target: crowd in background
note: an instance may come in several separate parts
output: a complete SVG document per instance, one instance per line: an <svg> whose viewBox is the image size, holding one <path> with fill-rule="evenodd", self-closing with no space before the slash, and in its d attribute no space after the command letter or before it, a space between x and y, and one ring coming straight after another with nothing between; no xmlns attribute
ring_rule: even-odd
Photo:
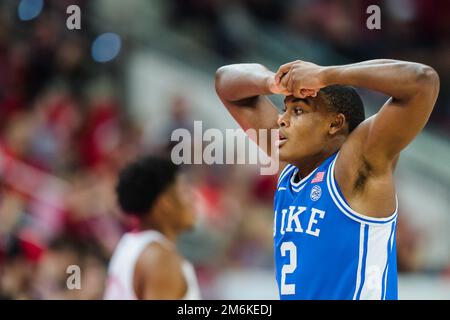
<svg viewBox="0 0 450 320"><path fill-rule="evenodd" d="M114 191L117 173L122 166L142 154L153 153L163 154L170 150L167 142L150 149L143 147L141 129L128 117L121 90L121 80L116 71L119 60L104 66L93 62L89 50L91 35L88 25L82 33L71 33L57 25L65 25L65 5L55 1L50 3L40 18L29 22L18 21L14 10L5 6L0 8L0 171L0 297L18 299L90 299L102 297L106 267L115 246L123 233L137 227L135 220L122 214L118 208ZM193 169L191 176L198 195L201 227L181 241L186 253L195 262L203 285L207 286L220 269L229 265L271 267L271 228L272 214L269 206L274 178L250 178L246 168L204 166ZM185 102L174 96L173 106L164 106L172 110L173 128L184 126L180 121L188 116ZM82 272L81 290L66 290L67 270L68 265L78 265Z"/></svg>
<svg viewBox="0 0 450 320"><path fill-rule="evenodd" d="M141 154L167 152L169 146L163 143L150 149L142 145L142 130L128 115L120 67L128 54L124 50L116 61L104 65L94 62L90 55L90 45L94 33L88 22L83 25L83 32L71 33L64 28L67 4L78 3L88 15L85 1L47 1L44 14L32 21L18 21L14 5L0 4L0 298L25 299L97 299L102 297L106 267L115 246L124 232L136 228L135 220L122 214L117 206L114 191L117 173L121 167ZM412 55L441 69L450 61L441 56L448 51L448 29L438 23L449 23L449 19L431 19L428 1L417 1L423 8L401 17L382 15L387 23L394 24L401 33L389 33L382 31L369 41L367 33L356 27L364 15L344 1L227 1L173 0L173 13L167 18L172 23L181 24L190 20L205 26L211 33L213 49L230 59L245 49L245 43L235 39L217 21L223 7L230 3L246 10L254 19L280 25L288 30L331 41L341 53L356 59L395 54L399 57L415 59ZM193 166L191 174L199 205L199 227L180 241L181 249L195 264L202 287L210 298L218 295L208 291L209 286L220 272L227 268L272 268L272 199L277 177L257 175L255 169L242 166ZM399 223L399 268L407 272L420 269L415 259L417 239L406 223ZM173 128L189 127L191 106L187 97L174 97L172 104L160 107L171 111ZM66 290L67 270L68 265L79 265L82 271L82 290ZM435 122L445 128L450 120L448 98L443 91ZM443 82L449 75L440 72ZM389 41L380 42L378 36Z"/></svg>
<svg viewBox="0 0 450 320"><path fill-rule="evenodd" d="M191 32L193 37L205 44L230 61L238 61L251 47L252 37L258 36L258 31L276 28L283 33L293 35L292 41L300 42L305 39L329 45L334 52L342 56L349 62L354 62L382 57L421 62L433 66L440 75L442 88L449 88L450 81L450 2L443 0L401 0L397 1L369 0L358 1L336 0L288 0L284 1L272 0L174 0L172 4L170 13L167 20L170 25L183 32ZM435 110L431 118L433 124L432 128L438 127L440 134L450 134L450 93L446 90L441 90ZM379 5L381 16L380 29L368 29L366 25L367 19L374 12L366 13L366 9L371 5ZM252 33L245 31L254 28L257 32Z"/></svg>

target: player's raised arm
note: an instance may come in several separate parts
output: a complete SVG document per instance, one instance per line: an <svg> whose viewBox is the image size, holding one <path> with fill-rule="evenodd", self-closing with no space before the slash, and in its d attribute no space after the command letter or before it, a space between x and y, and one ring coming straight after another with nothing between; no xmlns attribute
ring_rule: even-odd
<svg viewBox="0 0 450 320"><path fill-rule="evenodd" d="M351 140L361 142L359 151L364 156L364 160L370 163L374 169L378 168L383 169L396 159L401 150L407 146L423 128L428 120L436 101L439 89L439 78L435 70L428 66L422 64L395 60L379 59L353 64L339 66L323 67L304 62L282 66L277 74L278 78L287 72L290 78L284 77L279 82L283 85L283 79L288 90L295 92L299 88L316 89L335 84L357 86L381 92L390 97L377 114L363 122L358 129L352 135Z"/></svg>
<svg viewBox="0 0 450 320"><path fill-rule="evenodd" d="M327 84L339 83L362 87L382 92L390 97L377 114L362 124L367 128L360 133L365 135L363 154L375 164L379 163L380 165L395 158L415 137L423 128L427 122L435 104L439 90L439 77L433 68L422 64L400 61L375 60L353 65L331 67L325 71L325 79Z"/></svg>
<svg viewBox="0 0 450 320"><path fill-rule="evenodd" d="M215 84L217 93L219 97L231 114L243 129L247 129L251 128L258 129L269 129L277 127L277 123L278 113L275 107L265 95L277 93L281 94L286 92L281 87L276 85L274 79L274 73L269 70L265 67L259 64L234 64L221 67L217 70Z"/></svg>
<svg viewBox="0 0 450 320"><path fill-rule="evenodd" d="M270 94L288 94L286 90L275 83L274 73L269 70L265 67L259 64L234 64L221 67L217 70L215 84L216 90L219 97L227 109L233 117L244 130L251 129L277 129L278 112L276 108L266 96ZM267 154L271 154L268 146L262 145L256 141Z"/></svg>

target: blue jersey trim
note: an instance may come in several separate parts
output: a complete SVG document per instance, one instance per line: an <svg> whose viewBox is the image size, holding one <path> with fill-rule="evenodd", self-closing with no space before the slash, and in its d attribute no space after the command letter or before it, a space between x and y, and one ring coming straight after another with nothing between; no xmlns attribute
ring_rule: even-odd
<svg viewBox="0 0 450 320"><path fill-rule="evenodd" d="M320 167L318 167L315 169L309 174L298 182L294 182L295 177L298 172L298 168L296 168L296 169L292 175L291 174L290 183L293 191L298 192L303 189L303 188L307 183L312 176L318 169Z"/></svg>
<svg viewBox="0 0 450 320"><path fill-rule="evenodd" d="M356 298L356 300L360 300L360 297L362 289L364 285L365 277L366 261L367 257L368 237L369 225L366 224L364 227L364 239L363 254L361 272L361 280L360 284Z"/></svg>
<svg viewBox="0 0 450 320"><path fill-rule="evenodd" d="M287 164L280 174L278 179L277 188L279 187L281 182L289 173L290 172L296 167L290 164Z"/></svg>
<svg viewBox="0 0 450 320"><path fill-rule="evenodd" d="M396 227L397 223L396 222L392 224L392 227L390 237L388 243L388 260L386 261L389 261L389 257L391 256L393 248L393 241L396 233L395 232ZM389 266L387 263L386 269L386 273L384 276L383 281L384 291L383 298L385 301L386 297L387 290L387 286L386 284L389 270Z"/></svg>
<svg viewBox="0 0 450 320"><path fill-rule="evenodd" d="M386 265L383 272L382 281L382 292L381 297L384 301L385 300L386 292L386 282L388 266L389 256L390 258L392 248L391 247L391 240L394 233L395 227L395 223L393 223L391 227L391 230L387 245L387 254Z"/></svg>

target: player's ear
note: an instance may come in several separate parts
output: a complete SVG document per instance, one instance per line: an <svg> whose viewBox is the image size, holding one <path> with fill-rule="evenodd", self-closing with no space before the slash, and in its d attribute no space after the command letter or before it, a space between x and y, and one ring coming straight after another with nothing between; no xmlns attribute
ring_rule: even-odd
<svg viewBox="0 0 450 320"><path fill-rule="evenodd" d="M345 115L341 113L339 113L332 116L332 120L330 124L329 130L329 134L332 135L333 135L340 131L344 129L345 123Z"/></svg>
<svg viewBox="0 0 450 320"><path fill-rule="evenodd" d="M172 204L171 203L170 197L168 192L166 191L159 195L155 202L154 206L155 210L153 211L165 214L164 213L170 210Z"/></svg>
<svg viewBox="0 0 450 320"><path fill-rule="evenodd" d="M165 221L167 220L167 216L172 210L172 205L168 196L167 197L167 193L163 193L158 197L154 204L151 217L152 221L157 223L161 223L161 221Z"/></svg>
<svg viewBox="0 0 450 320"><path fill-rule="evenodd" d="M171 194L168 192L166 192L162 194L160 198L161 206L163 206L164 209L168 209L171 208L172 204Z"/></svg>

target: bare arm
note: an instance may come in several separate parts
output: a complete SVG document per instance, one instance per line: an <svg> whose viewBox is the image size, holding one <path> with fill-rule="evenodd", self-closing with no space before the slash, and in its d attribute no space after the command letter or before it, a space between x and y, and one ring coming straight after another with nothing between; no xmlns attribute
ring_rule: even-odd
<svg viewBox="0 0 450 320"><path fill-rule="evenodd" d="M354 133L359 134L364 141L361 152L364 156L375 168L383 169L396 159L401 150L409 144L423 128L428 120L436 101L439 90L439 79L437 73L430 67L422 64L392 60L374 60L361 63L325 68L323 72L324 85L341 84L363 87L381 92L391 97L382 107L376 115L366 120L363 126L364 130L359 130Z"/></svg>
<svg viewBox="0 0 450 320"><path fill-rule="evenodd" d="M278 127L277 123L278 115L276 108L266 96L275 93L285 93L280 86L275 85L274 78L274 73L263 66L259 64L235 64L221 67L217 70L215 83L217 94L227 109L233 117L244 130L250 129L274 129ZM271 155L270 145L262 145L256 141L262 150Z"/></svg>
<svg viewBox="0 0 450 320"><path fill-rule="evenodd" d="M430 67L422 64L395 60L377 59L348 65L324 67L307 62L295 61L281 66L276 75L277 82L284 86L296 96L301 96L300 89L308 89L315 90L334 84L358 86L381 92L391 97L383 106L376 115L368 119L352 134L350 141L363 141L362 148L356 148L375 168L383 169L389 167L397 158L400 151L408 145L423 128L427 122L436 101L439 89L439 79L437 73Z"/></svg>

